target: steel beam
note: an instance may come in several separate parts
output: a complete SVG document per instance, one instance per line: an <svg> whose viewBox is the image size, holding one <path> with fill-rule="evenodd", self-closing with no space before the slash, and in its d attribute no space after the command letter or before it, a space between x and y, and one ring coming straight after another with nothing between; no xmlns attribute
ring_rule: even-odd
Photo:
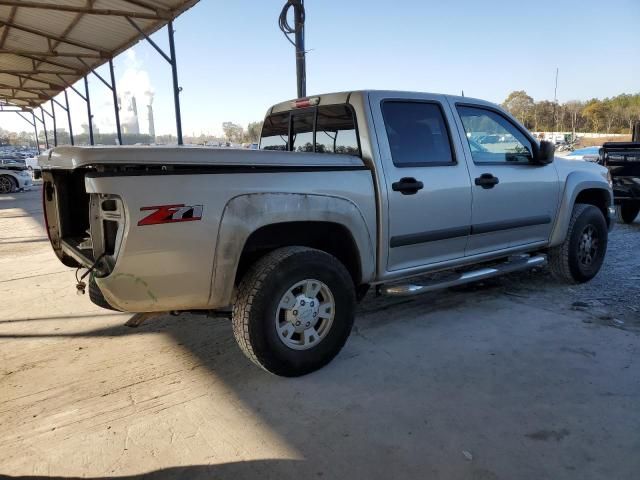
<svg viewBox="0 0 640 480"><path fill-rule="evenodd" d="M183 145L183 141L181 117L180 101L179 96L181 89L178 84L177 65L174 36L173 22L169 21L167 25L169 41L170 54L168 55L131 19L131 18L126 17L127 20L139 34L143 36L152 47L170 64L172 72L172 77L174 100L177 139L178 145Z"/></svg>
<svg viewBox="0 0 640 480"><path fill-rule="evenodd" d="M113 59L110 59L108 63L109 63L109 67L111 80L111 88L113 96L114 109L116 124L117 136L119 145L123 145L122 139L122 135L120 123L119 107L118 103L117 90L116 86L114 70L113 65ZM99 76L98 76L101 80L103 79Z"/></svg>
<svg viewBox="0 0 640 480"><path fill-rule="evenodd" d="M73 147L74 143L73 129L72 126L71 117L68 98L68 94L66 88L64 91L64 95L65 99L67 116L69 129L70 141L70 142Z"/></svg>
<svg viewBox="0 0 640 480"><path fill-rule="evenodd" d="M58 41L60 43L64 43L85 49L101 53L106 56L110 53L104 50L99 47L68 39L63 36L59 36L45 33L36 29L17 24L12 21L7 21L0 19L0 24L18 30L28 33L46 38L50 40Z"/></svg>
<svg viewBox="0 0 640 480"><path fill-rule="evenodd" d="M82 52L59 52L55 50L42 51L40 50L16 49L12 49L0 48L0 53L5 54L12 54L24 56L51 57L91 58L98 59L104 58L104 56L98 53Z"/></svg>
<svg viewBox="0 0 640 480"><path fill-rule="evenodd" d="M180 101L179 96L181 89L178 84L177 66L174 37L173 22L169 21L167 26L168 30L172 73L173 87L175 112L177 137L178 145L183 145L182 127L181 120Z"/></svg>
<svg viewBox="0 0 640 480"><path fill-rule="evenodd" d="M94 137L92 121L92 115L90 97L89 92L89 88L87 76L84 77L85 93L85 99L87 107L88 123L89 133L89 137L90 145L94 145Z"/></svg>
<svg viewBox="0 0 640 480"><path fill-rule="evenodd" d="M150 20L166 20L170 18L169 14L162 13L156 10L156 14L112 9L108 9L56 4L24 0L0 0L0 5L5 6L13 6L36 9L43 9L48 10L70 12L94 15L121 16L126 16Z"/></svg>
<svg viewBox="0 0 640 480"><path fill-rule="evenodd" d="M42 123L45 136L45 141L47 151L50 148L49 145L48 135L44 113L44 110L42 106L40 106L41 116L41 123Z"/></svg>
<svg viewBox="0 0 640 480"><path fill-rule="evenodd" d="M52 98L50 102L51 103L52 115L53 124L54 140L54 146L58 147L57 129L57 125L55 111L55 106Z"/></svg>
<svg viewBox="0 0 640 480"><path fill-rule="evenodd" d="M38 154L41 154L39 140L38 138L37 125L35 113L34 114L33 109L31 112L32 114L35 137L36 146Z"/></svg>
<svg viewBox="0 0 640 480"><path fill-rule="evenodd" d="M171 58L150 38L135 22L128 17L125 17L126 19L149 43L167 62L171 64L172 62Z"/></svg>
<svg viewBox="0 0 640 480"><path fill-rule="evenodd" d="M23 112L18 112L14 112L16 113L26 121L29 125L33 126L33 122L23 115L23 113ZM27 113L28 112L24 112L25 113Z"/></svg>

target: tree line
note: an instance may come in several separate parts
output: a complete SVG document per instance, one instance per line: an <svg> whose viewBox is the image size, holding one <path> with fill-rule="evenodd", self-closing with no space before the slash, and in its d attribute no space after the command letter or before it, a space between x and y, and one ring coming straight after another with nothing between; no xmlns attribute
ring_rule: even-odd
<svg viewBox="0 0 640 480"><path fill-rule="evenodd" d="M611 98L599 99L595 98L585 101L574 100L563 103L556 103L546 100L536 101L523 90L511 92L501 105L505 108L530 130L535 132L544 131L572 132L615 133L627 134L632 132L634 122L640 121L640 94L621 94Z"/></svg>

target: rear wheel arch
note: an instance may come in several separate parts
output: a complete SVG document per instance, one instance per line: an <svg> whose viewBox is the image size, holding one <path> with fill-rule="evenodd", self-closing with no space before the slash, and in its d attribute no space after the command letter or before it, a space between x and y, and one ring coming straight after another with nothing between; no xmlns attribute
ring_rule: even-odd
<svg viewBox="0 0 640 480"><path fill-rule="evenodd" d="M293 246L301 246L323 251L335 257L346 267L356 286L360 284L362 279L362 268L357 244L348 228L341 224L333 222L317 221L293 221L264 225L251 233L244 244L236 272L235 281L236 286L253 263L266 254L279 248Z"/></svg>
<svg viewBox="0 0 640 480"><path fill-rule="evenodd" d="M213 272L209 302L211 308L222 308L232 304L235 288L250 265L261 257L278 248L297 245L322 250L337 258L345 265L357 286L370 282L375 277L375 252L372 237L375 233L375 217L367 220L356 204L347 198L325 195L290 193L257 193L237 196L228 202L221 216L213 260ZM310 234L319 232L324 233L319 240Z"/></svg>

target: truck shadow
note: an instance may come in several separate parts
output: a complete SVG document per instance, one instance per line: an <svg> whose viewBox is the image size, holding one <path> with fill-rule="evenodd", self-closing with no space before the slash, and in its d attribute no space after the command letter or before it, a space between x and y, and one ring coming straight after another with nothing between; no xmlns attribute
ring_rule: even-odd
<svg viewBox="0 0 640 480"><path fill-rule="evenodd" d="M296 460L258 460L208 465L195 465L165 468L145 473L113 477L101 476L86 476L78 477L29 475L23 476L0 475L0 479L39 480L104 480L116 478L120 480L163 480L174 479L199 480L232 479L236 480L260 478L265 479L279 479L302 471L304 467L304 462Z"/></svg>
<svg viewBox="0 0 640 480"><path fill-rule="evenodd" d="M568 409L552 402L557 396L569 405L594 393L566 380L579 371L589 380L602 377L602 370L585 371L583 355L573 361L564 353L546 349L541 360L520 332L508 346L499 344L509 337L509 329L520 329L527 334L532 332L516 319L492 323L493 310L482 305L505 293L521 301L533 291L552 293L557 287L545 272L526 272L446 291L409 298L377 298L370 294L358 309L353 335L339 356L325 368L304 377L288 379L268 375L249 362L236 345L228 319L186 315L178 317L164 316L132 329L121 324L68 333L0 333L4 339L63 338L116 338L133 335L163 334L172 340L171 349L189 352L193 368L200 367L213 379L232 392L244 409L305 460L265 460L166 468L136 475L92 478L190 479L375 478L498 478L488 468L494 466L475 451L503 451L500 470L519 473L511 477L537 477L549 473L532 467L524 472L517 468L524 455L512 445L526 445L526 459L544 458L526 435L531 429L547 427L537 423L537 413L557 412L549 420L562 423L571 416ZM66 318L95 320L122 315L116 312L97 315L85 314L11 319L0 323L61 320ZM547 357L554 360L554 369L535 368ZM79 477L20 476L3 478L70 479ZM546 384L557 385L553 396L548 400ZM474 462L467 460L461 451L473 450ZM123 368L128 368L136 360L122 357ZM209 393L211 404L227 400ZM598 445L598 437L584 433L591 444ZM585 448L594 459L599 455L597 448ZM561 299L570 305L572 295L567 293ZM615 400L608 400L608 409L616 408ZM537 393L536 403L531 403L531 392ZM87 450L103 447L99 445L86 445ZM499 433L491 432L492 426L500 426ZM551 458L548 468L558 467ZM521 425L524 419L533 425Z"/></svg>

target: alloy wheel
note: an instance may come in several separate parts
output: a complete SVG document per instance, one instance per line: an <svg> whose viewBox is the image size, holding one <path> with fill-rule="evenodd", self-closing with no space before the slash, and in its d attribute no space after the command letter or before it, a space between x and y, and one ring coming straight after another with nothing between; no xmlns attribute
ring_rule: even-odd
<svg viewBox="0 0 640 480"><path fill-rule="evenodd" d="M316 346L326 337L332 326L335 314L335 300L328 286L322 282L314 279L305 279L295 284L285 292L278 305L275 317L275 326L279 339L288 347L295 350L305 350Z"/></svg>

